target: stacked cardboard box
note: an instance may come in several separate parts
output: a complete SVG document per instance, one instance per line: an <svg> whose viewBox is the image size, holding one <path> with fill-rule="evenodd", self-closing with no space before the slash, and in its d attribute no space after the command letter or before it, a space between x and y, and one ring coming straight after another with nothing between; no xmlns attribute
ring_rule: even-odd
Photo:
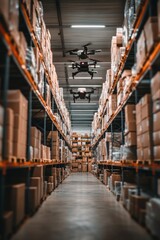
<svg viewBox="0 0 160 240"><path fill-rule="evenodd" d="M146 50L147 52L146 47L146 38L144 30L143 29L137 43L137 52L136 56L137 60L137 73L139 73L142 68L144 63L146 59L146 52L147 54Z"/></svg>
<svg viewBox="0 0 160 240"><path fill-rule="evenodd" d="M148 94L146 94L140 101L136 106L136 118L137 136L137 152L138 160L147 160L151 161L152 159L152 142L151 123L151 96Z"/></svg>
<svg viewBox="0 0 160 240"><path fill-rule="evenodd" d="M4 125L4 126L6 130L6 135L4 140L5 142L5 151L4 156L5 160L10 160L10 157L13 156L13 142L14 126L14 113L12 109L8 108L6 110L6 121Z"/></svg>
<svg viewBox="0 0 160 240"><path fill-rule="evenodd" d="M5 207L7 211L12 211L13 213L13 227L15 228L21 223L24 218L25 214L25 184L21 183L20 184L10 185L12 186L7 186L5 190L6 198Z"/></svg>
<svg viewBox="0 0 160 240"><path fill-rule="evenodd" d="M41 158L44 160L50 160L51 158L51 152L50 147L44 146L46 145L41 145Z"/></svg>
<svg viewBox="0 0 160 240"><path fill-rule="evenodd" d="M144 30L146 38L146 43L147 51L149 54L152 49L154 45L158 40L158 21L157 17L149 17L147 22L146 23L144 27Z"/></svg>
<svg viewBox="0 0 160 240"><path fill-rule="evenodd" d="M52 140L51 141L51 159L55 159L53 160L59 161L59 154L60 140L58 131L51 131L48 136L48 139Z"/></svg>
<svg viewBox="0 0 160 240"><path fill-rule="evenodd" d="M109 178L109 188L113 193L115 189L115 181L121 181L121 175L116 173L112 173Z"/></svg>
<svg viewBox="0 0 160 240"><path fill-rule="evenodd" d="M9 24L9 2L10 1L2 0L0 6L0 11L1 17L2 15L7 25Z"/></svg>
<svg viewBox="0 0 160 240"><path fill-rule="evenodd" d="M0 161L2 158L2 153L3 139L3 125L4 111L3 107L0 105Z"/></svg>
<svg viewBox="0 0 160 240"><path fill-rule="evenodd" d="M127 105L125 108L125 145L128 146L133 146L137 145L137 141L135 140L137 140L136 131L136 114L135 105Z"/></svg>
<svg viewBox="0 0 160 240"><path fill-rule="evenodd" d="M146 208L146 204L149 199L150 198L144 195L143 197L142 195L140 196L132 194L130 196L130 212L132 217L138 220L140 219L141 210L143 209L144 211Z"/></svg>
<svg viewBox="0 0 160 240"><path fill-rule="evenodd" d="M14 113L14 125L13 144L13 155L19 158L25 158L26 156L26 148L27 134L27 130L28 110L28 102L26 99L19 90L9 90L8 93L7 97L8 101L7 103L9 108L13 109Z"/></svg>
<svg viewBox="0 0 160 240"><path fill-rule="evenodd" d="M35 127L31 127L31 145L33 149L33 158L39 158L40 160L41 156L41 141L42 135L40 131Z"/></svg>
<svg viewBox="0 0 160 240"><path fill-rule="evenodd" d="M159 125L160 119L160 72L157 72L153 78L152 77L151 84L152 97L153 103L153 138L154 152L153 150L154 155L154 159L155 161L160 160L160 123Z"/></svg>
<svg viewBox="0 0 160 240"><path fill-rule="evenodd" d="M3 226L3 239L7 239L11 234L13 230L13 211L8 211L4 213L2 218Z"/></svg>
<svg viewBox="0 0 160 240"><path fill-rule="evenodd" d="M160 200L157 198L151 198L149 202L147 202L146 207L146 216L145 221L147 229L150 231L153 236L159 239L160 234L159 221L160 204Z"/></svg>
<svg viewBox="0 0 160 240"><path fill-rule="evenodd" d="M109 103L108 101L109 105L109 109L108 107L109 113L108 111L109 118L113 115L117 108L117 95L115 94L113 94L109 96Z"/></svg>
<svg viewBox="0 0 160 240"><path fill-rule="evenodd" d="M158 35L160 38L160 0L158 0L157 5L157 9L158 23Z"/></svg>
<svg viewBox="0 0 160 240"><path fill-rule="evenodd" d="M19 45L20 37L18 29L19 29L19 1L17 0L11 0L13 1L9 1L9 29L10 33L14 40L17 45L18 47Z"/></svg>
<svg viewBox="0 0 160 240"><path fill-rule="evenodd" d="M44 177L44 172L43 165L38 165L32 169L31 185L32 187L36 187L37 189L37 204L38 206L40 202L43 198L44 193L43 193Z"/></svg>
<svg viewBox="0 0 160 240"><path fill-rule="evenodd" d="M23 32L19 32L19 52L22 59L25 65L26 65L26 58L27 48L27 44L26 39Z"/></svg>

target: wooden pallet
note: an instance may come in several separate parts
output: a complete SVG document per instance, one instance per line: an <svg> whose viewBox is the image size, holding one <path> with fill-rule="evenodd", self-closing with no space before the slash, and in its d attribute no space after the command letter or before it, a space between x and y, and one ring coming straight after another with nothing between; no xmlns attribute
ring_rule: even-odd
<svg viewBox="0 0 160 240"><path fill-rule="evenodd" d="M129 164L136 163L137 160L121 160L120 162L123 164Z"/></svg>
<svg viewBox="0 0 160 240"><path fill-rule="evenodd" d="M37 163L42 163L42 159L38 158L34 158L30 160L32 161L30 162Z"/></svg>
<svg viewBox="0 0 160 240"><path fill-rule="evenodd" d="M138 165L151 165L152 161L151 163L151 160L137 160L136 163Z"/></svg>
<svg viewBox="0 0 160 240"><path fill-rule="evenodd" d="M21 163L21 164L26 162L26 158L21 158L13 156L9 156L7 160L9 161L7 162L14 163Z"/></svg>

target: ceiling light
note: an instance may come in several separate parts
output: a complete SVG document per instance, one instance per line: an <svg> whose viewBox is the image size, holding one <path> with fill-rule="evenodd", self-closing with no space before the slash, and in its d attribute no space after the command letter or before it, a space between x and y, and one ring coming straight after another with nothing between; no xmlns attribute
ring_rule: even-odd
<svg viewBox="0 0 160 240"><path fill-rule="evenodd" d="M96 69L98 67L99 69L100 65L96 65ZM72 65L68 65L69 68L72 68ZM89 66L95 66L93 65L95 64L91 65Z"/></svg>
<svg viewBox="0 0 160 240"><path fill-rule="evenodd" d="M105 28L105 25L71 25L71 28Z"/></svg>
<svg viewBox="0 0 160 240"><path fill-rule="evenodd" d="M74 77L74 79L78 79L82 80L80 79L84 80L99 80L103 78L101 77L94 77L91 79L91 77ZM69 77L69 79L73 79L73 77Z"/></svg>

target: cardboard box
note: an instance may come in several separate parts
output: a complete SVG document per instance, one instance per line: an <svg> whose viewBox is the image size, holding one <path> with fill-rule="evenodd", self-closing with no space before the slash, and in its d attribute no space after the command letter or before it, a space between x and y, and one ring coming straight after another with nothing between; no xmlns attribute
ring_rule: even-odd
<svg viewBox="0 0 160 240"><path fill-rule="evenodd" d="M15 156L19 158L25 158L26 156L26 146L18 143L17 142L13 142L13 156Z"/></svg>
<svg viewBox="0 0 160 240"><path fill-rule="evenodd" d="M149 132L145 132L147 133L142 134L142 144L143 148L150 147L151 145L151 133Z"/></svg>
<svg viewBox="0 0 160 240"><path fill-rule="evenodd" d="M160 0L158 0L157 5L157 9L158 23L158 28L159 38L160 36Z"/></svg>
<svg viewBox="0 0 160 240"><path fill-rule="evenodd" d="M160 111L160 98L153 101L153 113L155 113L159 111Z"/></svg>
<svg viewBox="0 0 160 240"><path fill-rule="evenodd" d="M160 131L156 131L158 132L153 132L153 143L155 146L160 145Z"/></svg>
<svg viewBox="0 0 160 240"><path fill-rule="evenodd" d="M154 76L151 81L151 87L152 97L153 101L157 99L160 99L160 71L158 71Z"/></svg>
<svg viewBox="0 0 160 240"><path fill-rule="evenodd" d="M36 187L37 189L37 201L38 207L40 205L41 195L41 188L40 184L41 182L40 181L40 177L31 177L30 180L30 186L32 187Z"/></svg>
<svg viewBox="0 0 160 240"><path fill-rule="evenodd" d="M154 156L154 160L158 160L159 162L160 158L160 146L154 146L153 150Z"/></svg>
<svg viewBox="0 0 160 240"><path fill-rule="evenodd" d="M53 190L53 183L49 182L47 184L47 193L50 194Z"/></svg>
<svg viewBox="0 0 160 240"><path fill-rule="evenodd" d="M145 35L147 36L146 39L147 52L149 53L152 49L154 45L158 40L158 21L157 17L149 17L144 27Z"/></svg>
<svg viewBox="0 0 160 240"><path fill-rule="evenodd" d="M3 239L8 239L9 235L11 235L11 234L13 230L13 211L7 211L9 212L5 212L3 215L2 220L3 226L2 224L3 228Z"/></svg>
<svg viewBox="0 0 160 240"><path fill-rule="evenodd" d="M0 104L0 126L3 126L4 114L4 109Z"/></svg>
<svg viewBox="0 0 160 240"><path fill-rule="evenodd" d="M138 136L142 134L142 122L138 123L136 126L137 134Z"/></svg>
<svg viewBox="0 0 160 240"><path fill-rule="evenodd" d="M156 112L158 113L153 114L153 130L154 132L159 131L160 131L160 112Z"/></svg>
<svg viewBox="0 0 160 240"><path fill-rule="evenodd" d="M38 129L35 127L31 127L31 139L38 139L39 133Z"/></svg>
<svg viewBox="0 0 160 240"><path fill-rule="evenodd" d="M136 122L136 112L135 105L129 104L131 105L126 105L125 110L125 119L127 123L134 122Z"/></svg>
<svg viewBox="0 0 160 240"><path fill-rule="evenodd" d="M152 158L151 153L151 149L147 147L148 148L144 148L143 151L143 156L144 160L151 160Z"/></svg>
<svg viewBox="0 0 160 240"><path fill-rule="evenodd" d="M142 114L141 117L142 115L142 120L149 117L150 115L151 117L151 105L149 104L147 104L143 106L142 109Z"/></svg>
<svg viewBox="0 0 160 240"><path fill-rule="evenodd" d="M141 127L142 125L142 133L149 132L151 131L151 119L149 118L145 118L142 122Z"/></svg>
<svg viewBox="0 0 160 240"><path fill-rule="evenodd" d="M32 176L34 177L38 177L43 178L43 165L38 165L33 168Z"/></svg>
<svg viewBox="0 0 160 240"><path fill-rule="evenodd" d="M142 108L142 104L140 101L136 106L136 124L139 124L141 122L142 118L142 111L141 113Z"/></svg>
<svg viewBox="0 0 160 240"><path fill-rule="evenodd" d="M137 60L137 73L139 73L139 72L143 66L144 63L146 59L146 52L147 54L146 47L146 38L144 30L143 31L142 29L141 34L137 42L137 52L136 56Z"/></svg>
<svg viewBox="0 0 160 240"><path fill-rule="evenodd" d="M137 145L137 137L136 132L129 132L125 137L125 144L128 146L133 146Z"/></svg>
<svg viewBox="0 0 160 240"><path fill-rule="evenodd" d="M6 161L7 159L8 161L9 157L14 156L13 153L13 143L14 142L5 140L5 151L4 156Z"/></svg>
<svg viewBox="0 0 160 240"><path fill-rule="evenodd" d="M137 135L137 146L138 148L142 148L143 146L143 142L142 144L143 139L142 135Z"/></svg>
<svg viewBox="0 0 160 240"><path fill-rule="evenodd" d="M8 26L9 22L9 0L2 0L0 6L0 13L4 18L5 21Z"/></svg>
<svg viewBox="0 0 160 240"><path fill-rule="evenodd" d="M29 207L30 209L29 210L31 214L35 212L38 206L38 196L37 187L30 187L28 188L29 194Z"/></svg>
<svg viewBox="0 0 160 240"><path fill-rule="evenodd" d="M20 90L9 90L7 93L7 98L8 102L7 103L9 108L12 108L14 112L14 114L17 114L24 118L26 120L28 119L27 114L28 116L28 102L24 96L22 94Z"/></svg>
<svg viewBox="0 0 160 240"><path fill-rule="evenodd" d="M131 121L129 122L125 122L125 133L132 132L136 132L136 123L134 120L133 122Z"/></svg>
<svg viewBox="0 0 160 240"><path fill-rule="evenodd" d="M87 164L86 163L82 163L82 172L87 172Z"/></svg>
<svg viewBox="0 0 160 240"><path fill-rule="evenodd" d="M137 159L140 160L144 160L144 153L143 148L137 148Z"/></svg>
<svg viewBox="0 0 160 240"><path fill-rule="evenodd" d="M14 227L16 227L21 223L24 218L25 214L25 184L21 183L23 184L19 184L13 185L11 187L11 200L10 198L11 203L11 207L13 212L13 223Z"/></svg>

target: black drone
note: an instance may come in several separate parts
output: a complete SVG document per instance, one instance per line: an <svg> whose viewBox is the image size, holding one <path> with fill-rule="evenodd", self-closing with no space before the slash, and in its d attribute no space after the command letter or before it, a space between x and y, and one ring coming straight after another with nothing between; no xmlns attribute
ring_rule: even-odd
<svg viewBox="0 0 160 240"><path fill-rule="evenodd" d="M92 79L95 73L96 75L97 71L94 70L89 68L90 66L94 66L95 69L96 67L96 65L98 60L96 60L93 62L88 63L90 62L83 62L77 63L79 62L73 62L72 60L72 69L77 69L77 71L72 73L72 76L74 80L74 76L81 72L88 72L90 74L91 78Z"/></svg>
<svg viewBox="0 0 160 240"><path fill-rule="evenodd" d="M88 99L89 104L91 99L91 94L93 94L95 89L93 87L91 91L86 91L86 88L78 88L78 91L73 91L71 88L70 93L71 94L73 94L73 100L75 104L76 99Z"/></svg>
<svg viewBox="0 0 160 240"><path fill-rule="evenodd" d="M70 50L65 53L70 53L70 55L76 55L80 58L78 59L90 59L89 56L90 55L94 55L98 52L101 52L101 49L97 50L88 50L88 46L92 44L90 43L88 43L82 46L83 48L83 50L75 49Z"/></svg>

